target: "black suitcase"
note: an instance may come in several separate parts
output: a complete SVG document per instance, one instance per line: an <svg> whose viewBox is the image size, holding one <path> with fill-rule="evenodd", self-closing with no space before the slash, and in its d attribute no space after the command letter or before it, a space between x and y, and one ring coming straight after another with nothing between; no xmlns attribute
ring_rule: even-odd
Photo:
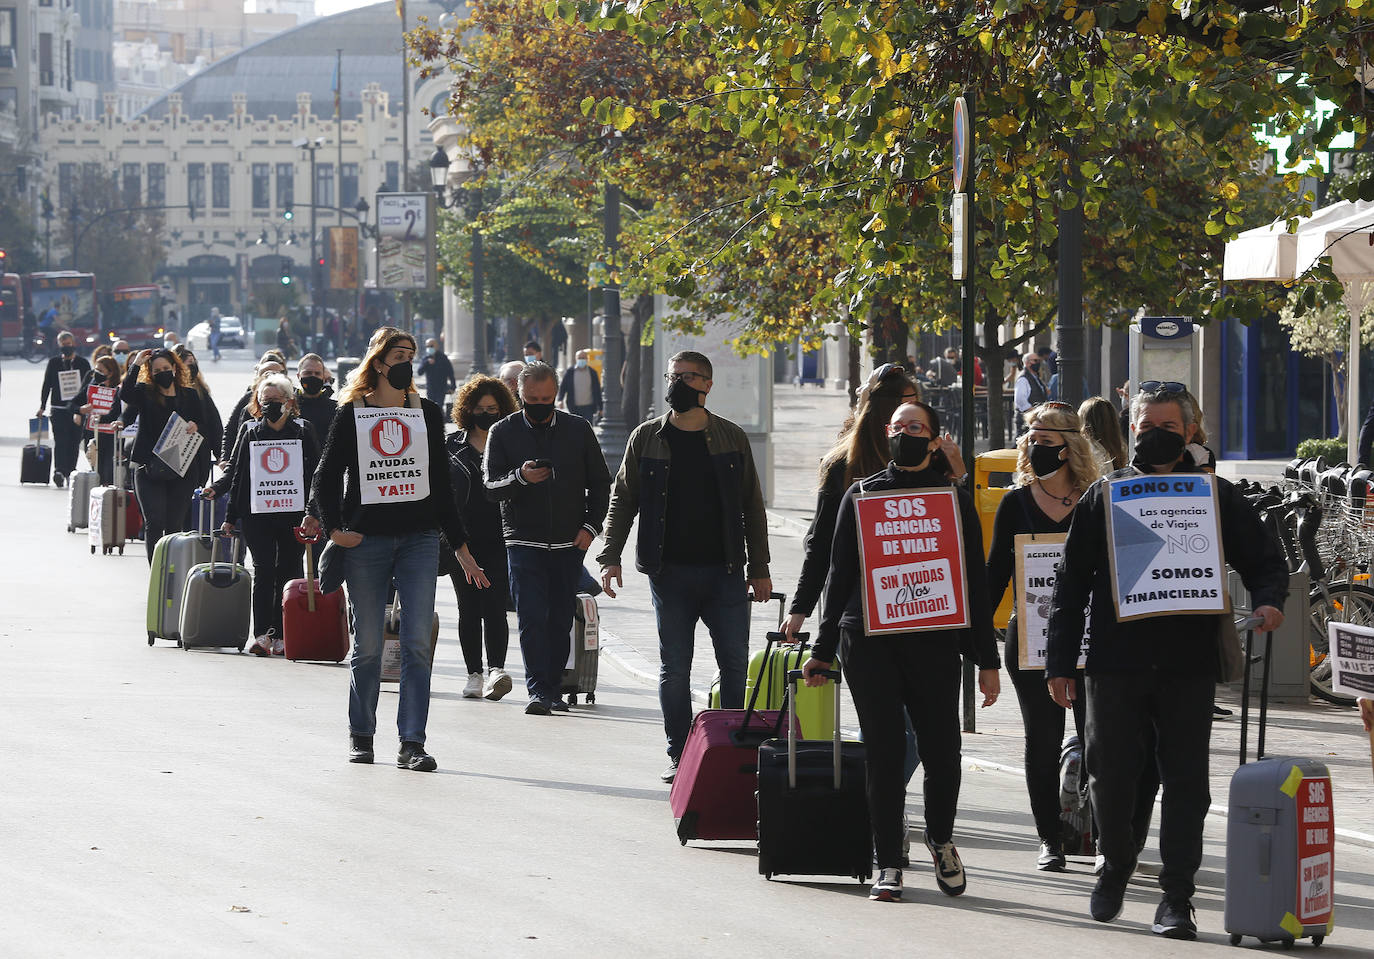
<svg viewBox="0 0 1374 959"><path fill-rule="evenodd" d="M839 697L837 692L833 740L797 740L796 723L787 722L788 738L767 740L759 747L757 796L759 873L770 879L775 875L841 875L867 882L873 871L872 833L866 795L866 771L864 745L859 742L840 741ZM787 673L789 703L803 672L793 669ZM823 674L838 684L841 674L833 669Z"/></svg>
<svg viewBox="0 0 1374 959"><path fill-rule="evenodd" d="M46 485L50 483L53 460L53 454L52 447L40 444L28 444L23 448L21 466L21 484L37 484Z"/></svg>

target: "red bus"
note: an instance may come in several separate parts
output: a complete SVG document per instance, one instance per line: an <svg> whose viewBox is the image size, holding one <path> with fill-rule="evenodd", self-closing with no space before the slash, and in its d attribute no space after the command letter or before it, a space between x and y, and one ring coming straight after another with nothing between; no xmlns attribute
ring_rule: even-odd
<svg viewBox="0 0 1374 959"><path fill-rule="evenodd" d="M164 335L162 294L159 286L150 284L116 287L103 297L100 322L108 340L126 339L133 350L162 347Z"/></svg>
<svg viewBox="0 0 1374 959"><path fill-rule="evenodd" d="M0 350L6 353L19 353L23 348L23 321L24 309L21 277L14 273L0 274Z"/></svg>
<svg viewBox="0 0 1374 959"><path fill-rule="evenodd" d="M22 278L27 309L32 311L41 330L46 316L51 319L53 333L69 331L76 337L80 350L82 344L87 352L101 341L99 316L96 303L94 274L71 271L29 273Z"/></svg>

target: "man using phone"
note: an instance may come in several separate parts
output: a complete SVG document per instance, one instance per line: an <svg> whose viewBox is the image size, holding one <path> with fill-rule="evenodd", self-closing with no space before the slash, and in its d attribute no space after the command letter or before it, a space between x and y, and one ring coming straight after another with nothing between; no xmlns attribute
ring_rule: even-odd
<svg viewBox="0 0 1374 959"><path fill-rule="evenodd" d="M711 360L699 352L683 351L672 356L667 374L669 414L641 424L631 435L615 484L607 522L606 545L597 558L602 568L602 586L612 599L621 580L621 556L633 518L639 514L636 568L648 575L658 628L661 661L659 687L670 764L660 778L671 783L692 722L690 679L696 622L704 621L710 632L721 677L721 703L724 708L743 708L748 653L749 601L767 602L771 597L766 512L747 434L737 425L706 410L706 400L713 384Z"/></svg>
<svg viewBox="0 0 1374 959"><path fill-rule="evenodd" d="M525 711L528 715L544 715L569 708L560 695L577 590L585 554L605 518L609 496L610 474L596 437L587 420L554 410L558 381L552 366L534 361L520 369L518 384L522 411L491 426L483 461L484 482L490 497L500 503L509 562L511 594L515 604L529 699Z"/></svg>

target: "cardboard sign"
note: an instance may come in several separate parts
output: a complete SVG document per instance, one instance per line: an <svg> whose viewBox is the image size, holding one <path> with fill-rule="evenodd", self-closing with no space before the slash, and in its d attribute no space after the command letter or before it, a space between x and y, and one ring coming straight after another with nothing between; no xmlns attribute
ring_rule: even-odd
<svg viewBox="0 0 1374 959"><path fill-rule="evenodd" d="M578 645L578 627L583 626L582 648L585 652L599 649L599 613L595 598L586 594L580 594L574 599L582 618L575 617L570 632L569 654L564 668L570 670L574 669Z"/></svg>
<svg viewBox="0 0 1374 959"><path fill-rule="evenodd" d="M1221 614L1227 612L1228 592L1214 477L1201 473L1135 475L1107 483L1107 521L1111 581L1117 618L1122 621L1176 614Z"/></svg>
<svg viewBox="0 0 1374 959"><path fill-rule="evenodd" d="M178 413L173 412L152 451L170 468L184 477L203 441L203 437L198 431L193 433L188 431L186 422Z"/></svg>
<svg viewBox="0 0 1374 959"><path fill-rule="evenodd" d="M1057 567L1062 558L1067 534L1018 534L1014 538L1016 601L1019 640L1018 665L1021 670L1043 670L1047 663L1047 645L1050 603L1057 576ZM1085 667L1091 623L1091 597L1085 612L1085 627L1077 667Z"/></svg>
<svg viewBox="0 0 1374 959"><path fill-rule="evenodd" d="M868 635L962 628L969 626L967 587L959 506L956 490L945 488L884 491L854 496L859 545L865 630Z"/></svg>
<svg viewBox="0 0 1374 959"><path fill-rule="evenodd" d="M82 374L79 369L57 371L59 399L63 404L71 400L79 393L81 384Z"/></svg>
<svg viewBox="0 0 1374 959"><path fill-rule="evenodd" d="M117 399L118 387L113 387L90 385L87 391L87 403L90 407L93 415L102 416L110 412L113 408Z"/></svg>
<svg viewBox="0 0 1374 959"><path fill-rule="evenodd" d="M429 447L423 409L409 407L355 408L360 502L365 505L425 500L429 495Z"/></svg>
<svg viewBox="0 0 1374 959"><path fill-rule="evenodd" d="M41 416L37 417L30 417L28 421L29 425L29 444L40 444L43 440L45 434L49 431L50 421L47 416Z"/></svg>
<svg viewBox="0 0 1374 959"><path fill-rule="evenodd" d="M1298 834L1297 857L1298 866L1297 901L1294 914L1301 925L1324 925L1329 922L1333 906L1333 871L1334 827L1330 777L1301 778L1294 794Z"/></svg>
<svg viewBox="0 0 1374 959"><path fill-rule="evenodd" d="M283 512L303 512L306 500L304 468L303 442L298 440L254 441L250 444L249 457L251 496L251 512L255 514Z"/></svg>
<svg viewBox="0 0 1374 959"><path fill-rule="evenodd" d="M1359 698L1374 698L1374 627L1361 626L1331 621L1328 625L1329 635L1329 654L1332 658L1332 687L1335 692Z"/></svg>

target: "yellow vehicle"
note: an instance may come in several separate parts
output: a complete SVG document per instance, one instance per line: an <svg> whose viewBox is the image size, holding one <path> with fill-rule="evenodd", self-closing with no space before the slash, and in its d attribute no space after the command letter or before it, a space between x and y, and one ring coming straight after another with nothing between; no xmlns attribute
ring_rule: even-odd
<svg viewBox="0 0 1374 959"><path fill-rule="evenodd" d="M974 501L979 513L982 531L985 559L990 549L995 514L1002 499L1010 489L1019 450L1012 448L989 451L975 458L974 481ZM1007 589L994 615L994 627L1003 630L1007 628L1013 607L1014 589Z"/></svg>

